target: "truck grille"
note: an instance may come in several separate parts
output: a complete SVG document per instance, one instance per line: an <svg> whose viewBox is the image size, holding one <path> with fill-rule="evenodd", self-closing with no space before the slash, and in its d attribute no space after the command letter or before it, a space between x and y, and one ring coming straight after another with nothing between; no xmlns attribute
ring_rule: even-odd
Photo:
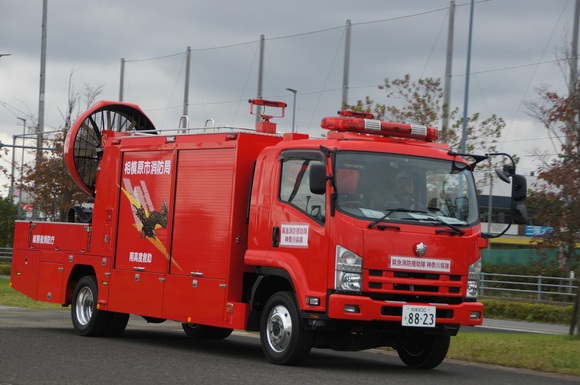
<svg viewBox="0 0 580 385"><path fill-rule="evenodd" d="M458 303L462 302L464 290L461 289L467 286L467 277L463 277L459 275L426 273L393 271L383 270L368 270L364 280L368 285L363 289L374 299L402 301L413 301L443 303Z"/></svg>

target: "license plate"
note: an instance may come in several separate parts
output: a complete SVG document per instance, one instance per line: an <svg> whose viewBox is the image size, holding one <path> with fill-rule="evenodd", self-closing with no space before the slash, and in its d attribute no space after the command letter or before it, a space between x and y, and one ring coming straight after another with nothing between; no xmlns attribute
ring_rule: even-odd
<svg viewBox="0 0 580 385"><path fill-rule="evenodd" d="M419 327L435 327L436 321L436 306L426 306L408 305L404 305L402 313L402 326Z"/></svg>

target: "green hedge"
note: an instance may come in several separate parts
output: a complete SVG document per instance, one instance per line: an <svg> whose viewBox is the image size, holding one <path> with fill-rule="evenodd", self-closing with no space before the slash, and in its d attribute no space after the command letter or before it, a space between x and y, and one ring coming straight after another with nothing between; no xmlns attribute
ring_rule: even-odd
<svg viewBox="0 0 580 385"><path fill-rule="evenodd" d="M483 263L482 269L485 273L494 274L507 274L516 275L537 276L539 275L553 277L559 277L566 278L566 276L560 267L554 264L535 264L523 265L501 264L493 264Z"/></svg>
<svg viewBox="0 0 580 385"><path fill-rule="evenodd" d="M536 304L521 302L514 302L499 300L481 300L485 307L485 318L494 318L515 320L545 323L553 323L569 325L572 319L574 308L572 305L561 306L541 304Z"/></svg>
<svg viewBox="0 0 580 385"><path fill-rule="evenodd" d="M0 275L10 275L11 270L11 266L10 264L6 264L0 263Z"/></svg>

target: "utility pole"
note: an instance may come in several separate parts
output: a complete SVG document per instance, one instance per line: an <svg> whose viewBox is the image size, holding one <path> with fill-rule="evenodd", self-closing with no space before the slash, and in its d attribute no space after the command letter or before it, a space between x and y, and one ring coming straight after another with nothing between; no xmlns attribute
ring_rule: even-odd
<svg viewBox="0 0 580 385"><path fill-rule="evenodd" d="M349 76L350 53L351 35L351 21L347 19L345 30L345 47L344 58L343 75L342 94L341 109L345 108L348 104L348 98Z"/></svg>
<svg viewBox="0 0 580 385"><path fill-rule="evenodd" d="M580 0L576 0L575 4L573 28L572 40L569 63L570 69L568 88L569 97L575 101L574 105L576 105L578 100L578 56L578 44L579 24ZM566 144L568 147L571 143L571 135L578 129L576 126L578 117L574 116L568 124L568 134L566 137Z"/></svg>
<svg viewBox="0 0 580 385"><path fill-rule="evenodd" d="M464 153L466 152L467 128L468 106L469 88L470 72L471 52L472 38L473 22L474 4L474 0L471 0L468 42L467 59L465 79L464 101L463 122L462 129L461 152Z"/></svg>
<svg viewBox="0 0 580 385"><path fill-rule="evenodd" d="M123 99L124 95L123 96L124 88L124 83L125 63L125 59L121 57L120 79L119 96L119 101L121 101L122 103Z"/></svg>
<svg viewBox="0 0 580 385"><path fill-rule="evenodd" d="M286 88L286 90L291 92L292 94L293 92L293 105L292 124L292 131L290 132L294 133L295 131L295 124L296 106L296 98L297 90L290 88Z"/></svg>
<svg viewBox="0 0 580 385"><path fill-rule="evenodd" d="M47 45L47 16L48 0L43 0L42 32L41 49L40 87L39 88L39 104L37 138L37 146L38 150L36 156L36 164L39 165L42 158L42 154L41 150L43 142L44 122L45 98L46 57Z"/></svg>
<svg viewBox="0 0 580 385"><path fill-rule="evenodd" d="M188 45L186 52L186 61L185 82L184 92L183 111L183 116L187 116L188 114L188 105L189 87L190 69L191 53L191 49Z"/></svg>
<svg viewBox="0 0 580 385"><path fill-rule="evenodd" d="M446 132L449 126L450 100L451 89L452 71L453 44L454 38L454 28L455 6L455 0L450 0L449 15L448 34L447 41L446 64L445 71L444 94L443 114L442 129L442 133Z"/></svg>
<svg viewBox="0 0 580 385"><path fill-rule="evenodd" d="M578 45L579 23L580 0L576 0L575 5L574 18L573 27L572 42L570 56L570 67L569 90L569 94L572 95L577 91L576 89L578 77L578 57L577 59L578 51Z"/></svg>
<svg viewBox="0 0 580 385"><path fill-rule="evenodd" d="M260 36L259 59L259 68L258 81L257 98L262 100L263 96L262 92L263 82L263 76L264 54L265 39L264 35ZM256 115L256 123L260 122L260 116L262 113L262 106L257 106Z"/></svg>

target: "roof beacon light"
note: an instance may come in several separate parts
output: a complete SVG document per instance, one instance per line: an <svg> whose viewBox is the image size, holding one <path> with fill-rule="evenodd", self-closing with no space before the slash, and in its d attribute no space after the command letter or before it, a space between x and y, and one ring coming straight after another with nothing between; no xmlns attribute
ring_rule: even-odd
<svg viewBox="0 0 580 385"><path fill-rule="evenodd" d="M270 121L273 118L280 118L284 117L285 109L288 106L285 102L261 99L260 97L256 99L249 99L250 107L250 113L253 115L259 115L260 120L256 122L256 131L258 132L276 134L276 124ZM280 109L278 115L269 115L264 113L266 107L271 107ZM255 110L254 111L254 106L261 106Z"/></svg>
<svg viewBox="0 0 580 385"><path fill-rule="evenodd" d="M339 110L338 113L340 116L347 117L354 117L359 118L374 119L374 115L372 113L368 112L349 110Z"/></svg>
<svg viewBox="0 0 580 385"><path fill-rule="evenodd" d="M411 124L388 122L372 119L348 117L339 116L341 117L327 117L322 119L321 127L333 131L362 133L393 137L408 138L431 142L437 140L439 136L439 132L436 128L427 126Z"/></svg>

